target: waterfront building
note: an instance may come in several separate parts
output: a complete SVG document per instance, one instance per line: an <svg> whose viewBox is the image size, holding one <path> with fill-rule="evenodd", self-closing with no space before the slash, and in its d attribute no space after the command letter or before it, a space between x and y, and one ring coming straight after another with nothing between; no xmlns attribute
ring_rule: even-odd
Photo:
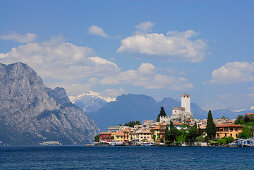
<svg viewBox="0 0 254 170"><path fill-rule="evenodd" d="M137 131L136 134L136 140L138 140L140 142L152 142L153 141L152 137L151 132L150 130L145 130L147 131Z"/></svg>
<svg viewBox="0 0 254 170"><path fill-rule="evenodd" d="M99 135L99 141L103 143L104 142L112 142L114 138L112 135L112 132L101 132Z"/></svg>
<svg viewBox="0 0 254 170"><path fill-rule="evenodd" d="M225 124L221 125L217 125L216 128L216 136L217 138L221 138L231 136L235 139L237 139L238 136L242 131L243 126L242 125L230 124Z"/></svg>
<svg viewBox="0 0 254 170"><path fill-rule="evenodd" d="M161 139L165 140L165 132L167 124L163 124L165 123L161 124L157 126L152 126L150 130L151 130L152 139L158 142Z"/></svg>
<svg viewBox="0 0 254 170"><path fill-rule="evenodd" d="M117 131L119 132L114 132L112 133L113 137L114 137L113 142L124 142L124 133L121 131Z"/></svg>

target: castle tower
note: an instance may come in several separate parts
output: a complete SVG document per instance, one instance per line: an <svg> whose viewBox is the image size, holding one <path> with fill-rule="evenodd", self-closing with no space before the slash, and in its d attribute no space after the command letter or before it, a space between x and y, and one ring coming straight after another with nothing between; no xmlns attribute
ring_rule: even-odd
<svg viewBox="0 0 254 170"><path fill-rule="evenodd" d="M182 95L181 96L181 107L184 107L185 108L185 112L190 113L191 113L190 100L190 95L188 94L184 94Z"/></svg>

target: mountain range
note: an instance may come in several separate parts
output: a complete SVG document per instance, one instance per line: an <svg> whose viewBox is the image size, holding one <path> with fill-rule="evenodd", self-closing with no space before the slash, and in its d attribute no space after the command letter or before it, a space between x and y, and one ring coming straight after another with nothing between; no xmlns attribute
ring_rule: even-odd
<svg viewBox="0 0 254 170"><path fill-rule="evenodd" d="M172 107L180 107L180 102L171 98L165 98L158 102L150 96L130 94L125 95L118 96L115 101L107 103L95 112L90 113L90 117L97 123L101 130L106 130L108 126L118 125L119 123L123 124L131 120L141 120L139 121L148 120L155 120L160 110L161 105L165 108L167 114L171 116ZM201 118L207 118L207 112L201 109L194 103L191 104L193 114L194 113L198 113L195 115Z"/></svg>
<svg viewBox="0 0 254 170"><path fill-rule="evenodd" d="M180 101L173 99L169 97L165 98L158 102L150 96L142 95L130 94L125 95L118 96L115 101L108 102L104 101L98 108L96 104L94 105L90 103L96 103L96 101L92 101L94 97L91 95L86 97L86 100L76 100L76 105L81 107L82 108L87 105L85 101L89 101L88 105L88 106L93 108L94 111L89 111L89 116L94 120L101 130L107 130L108 126L118 125L119 123L123 124L129 121L138 120L142 121L147 119L152 120L156 120L158 114L162 105L165 109L167 115L171 115L172 107L180 107L181 103ZM223 116L227 117L231 119L235 119L239 114L244 114L247 112L254 112L254 110L250 110L234 111L227 109L216 109L212 110L213 118L220 118ZM195 103L191 103L191 110L195 118L200 119L206 119L208 111L202 109ZM87 98L89 96L89 100Z"/></svg>
<svg viewBox="0 0 254 170"><path fill-rule="evenodd" d="M82 110L70 102L65 90L62 88L51 89L46 87L41 79L34 70L24 63L15 63L10 65L0 64L0 141L5 144L11 144L15 145L20 144L37 144L46 141L58 141L64 144L78 144L89 143L93 141L94 137L99 131L99 129L96 125L93 120L88 117Z"/></svg>

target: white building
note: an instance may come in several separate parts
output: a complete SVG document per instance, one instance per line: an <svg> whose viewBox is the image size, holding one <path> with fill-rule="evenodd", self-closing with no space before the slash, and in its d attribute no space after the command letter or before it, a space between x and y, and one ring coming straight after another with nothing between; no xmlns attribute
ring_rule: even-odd
<svg viewBox="0 0 254 170"><path fill-rule="evenodd" d="M182 95L181 96L181 107L173 107L172 110L172 116L164 116L160 117L160 122L170 123L168 122L172 121L181 122L185 122L187 120L193 120L193 113L191 113L190 99L190 95L188 94L184 94Z"/></svg>

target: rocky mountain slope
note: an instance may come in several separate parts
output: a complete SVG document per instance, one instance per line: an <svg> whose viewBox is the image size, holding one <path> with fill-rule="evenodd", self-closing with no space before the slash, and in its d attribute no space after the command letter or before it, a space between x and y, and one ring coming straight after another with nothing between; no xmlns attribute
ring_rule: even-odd
<svg viewBox="0 0 254 170"><path fill-rule="evenodd" d="M3 64L0 64L0 141L9 144L37 144L44 141L51 141L49 140L59 141L63 144L88 143L92 141L99 129L95 124L93 120L89 119L83 111L70 102L64 89L62 88L57 88L53 90L46 87L39 76L28 65L21 63L16 63L7 65Z"/></svg>

